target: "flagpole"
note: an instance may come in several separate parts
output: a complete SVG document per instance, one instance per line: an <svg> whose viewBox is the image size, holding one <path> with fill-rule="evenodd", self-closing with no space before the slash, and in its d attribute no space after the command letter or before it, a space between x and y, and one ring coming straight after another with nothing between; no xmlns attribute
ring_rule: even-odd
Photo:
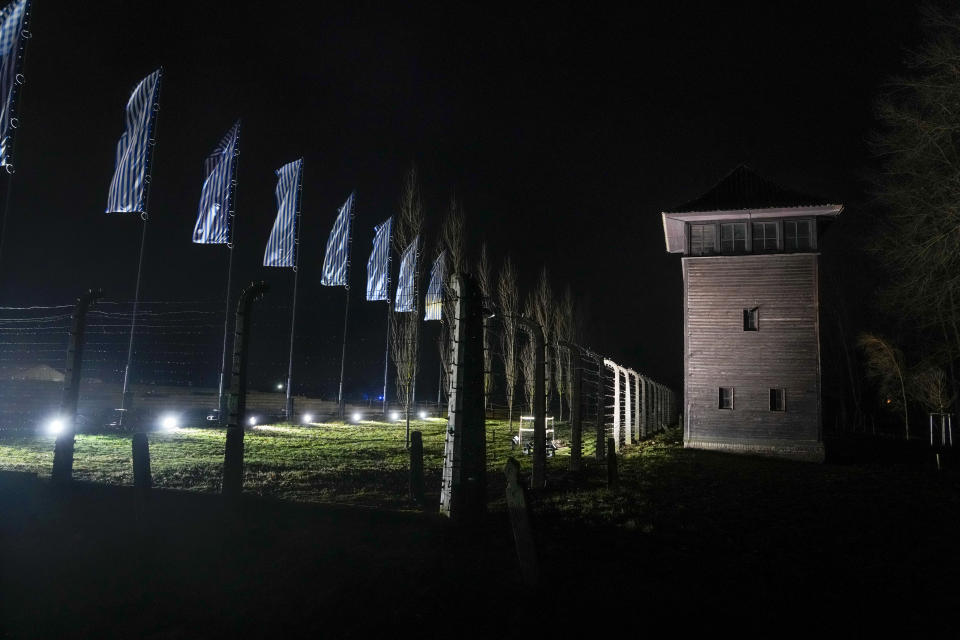
<svg viewBox="0 0 960 640"><path fill-rule="evenodd" d="M231 191L230 200L231 210L229 214L229 235L227 244L229 251L225 301L224 329L218 399L219 422L226 424L226 417L227 408L225 404L225 372L228 365L228 343L230 308L230 298L232 279L232 267L234 251L234 246L236 215L237 167L239 154L239 128L238 128L234 145L233 161L231 167Z"/></svg>
<svg viewBox="0 0 960 640"><path fill-rule="evenodd" d="M414 326L414 353L412 373L408 392L406 416L406 448L410 448L410 420L411 404L415 404L415 388L418 369L419 347L419 310L418 306L419 298L419 273L420 265L419 236L418 236L415 251L414 286L413 318Z"/></svg>
<svg viewBox="0 0 960 640"><path fill-rule="evenodd" d="M297 195L296 227L294 248L295 253L293 297L292 307L289 354L285 412L287 421L292 423L293 415L292 374L296 309L298 277L300 257L299 242L300 228L302 181L302 165L298 176Z"/></svg>
<svg viewBox="0 0 960 640"><path fill-rule="evenodd" d="M16 141L15 131L18 127L19 119L14 115L22 98L23 74L25 66L25 53L26 41L32 37L30 30L31 6L31 0L25 3L17 54L19 71L15 75L15 82L13 90L11 114L9 118L10 127L13 131L10 135L8 158L12 159ZM12 164L8 164L5 168L8 176L4 207L0 217L0 273L2 273L2 255L6 237L6 225L11 203L11 195L15 170Z"/></svg>
<svg viewBox="0 0 960 640"><path fill-rule="evenodd" d="M122 426L127 406L129 379L140 292L142 270L148 219L149 199L151 194L153 161L155 152L158 127L159 99L161 88L163 71L161 66L158 75L154 101L152 107L154 113L151 119L150 130L148 134L148 143L150 147L150 152L145 174L144 210L140 215L143 224L139 254L137 274L131 321L127 358L124 373L119 421L119 425Z"/></svg>
<svg viewBox="0 0 960 640"><path fill-rule="evenodd" d="M352 233L353 226L352 224L354 203L351 203L350 212L350 216L348 220L347 256L346 267L345 292L345 307L343 331L342 353L338 399L338 412L340 420L344 418L343 382L344 378L345 360L347 337L347 328L349 308L349 299L351 255Z"/></svg>
<svg viewBox="0 0 960 640"><path fill-rule="evenodd" d="M386 280L387 302L386 342L385 351L383 392L382 396L384 417L386 418L387 414L388 400L388 377L389 359L391 328L392 310L392 302L389 297L390 285L390 268L392 256L390 250L389 238L388 237L387 254L387 276Z"/></svg>

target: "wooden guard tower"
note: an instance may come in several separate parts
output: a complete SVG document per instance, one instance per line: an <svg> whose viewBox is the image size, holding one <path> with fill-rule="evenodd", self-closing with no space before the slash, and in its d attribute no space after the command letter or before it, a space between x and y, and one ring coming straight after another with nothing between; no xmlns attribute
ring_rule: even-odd
<svg viewBox="0 0 960 640"><path fill-rule="evenodd" d="M662 214L667 252L682 254L684 333L684 443L687 447L769 455L816 461L824 460L821 418L821 389L819 319L819 238L826 223L838 217L844 207L776 186L742 164L700 198Z"/></svg>

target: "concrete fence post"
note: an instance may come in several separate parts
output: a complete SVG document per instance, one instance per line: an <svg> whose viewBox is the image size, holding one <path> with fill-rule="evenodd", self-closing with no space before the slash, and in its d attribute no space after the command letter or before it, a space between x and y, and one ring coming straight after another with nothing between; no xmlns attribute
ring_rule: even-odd
<svg viewBox="0 0 960 640"><path fill-rule="evenodd" d="M74 441L77 409L79 398L79 388L82 376L83 353L85 344L87 313L96 300L102 296L102 291L90 289L77 299L68 346L62 399L58 419L62 422L60 433L56 436L52 476L53 483L66 484L71 483L74 452Z"/></svg>
<svg viewBox="0 0 960 640"><path fill-rule="evenodd" d="M245 412L249 342L250 336L250 317L253 303L261 298L270 289L265 281L251 283L241 293L238 300L235 324L234 351L231 372L230 394L228 404L228 413L222 487L222 494L229 498L236 498L242 493L243 473Z"/></svg>

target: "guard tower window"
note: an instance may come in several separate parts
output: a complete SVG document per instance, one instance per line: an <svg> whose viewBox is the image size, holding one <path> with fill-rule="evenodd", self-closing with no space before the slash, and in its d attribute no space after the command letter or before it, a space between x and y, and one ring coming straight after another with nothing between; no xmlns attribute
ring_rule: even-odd
<svg viewBox="0 0 960 640"><path fill-rule="evenodd" d="M727 409L732 410L734 402L734 389L729 387L719 387L719 409Z"/></svg>
<svg viewBox="0 0 960 640"><path fill-rule="evenodd" d="M812 250L813 246L812 223L808 220L802 220L798 221L784 221L785 250L801 251Z"/></svg>
<svg viewBox="0 0 960 640"><path fill-rule="evenodd" d="M781 412L785 411L785 390L781 388L769 388L769 407L770 411L776 411Z"/></svg>
<svg viewBox="0 0 960 640"><path fill-rule="evenodd" d="M743 309L743 331L758 331L758 306L751 309Z"/></svg>
<svg viewBox="0 0 960 640"><path fill-rule="evenodd" d="M746 223L726 223L720 225L721 229L721 253L739 253L746 252L747 248L747 227Z"/></svg>
<svg viewBox="0 0 960 640"><path fill-rule="evenodd" d="M752 225L752 246L755 253L778 251L778 231L776 222L754 222Z"/></svg>
<svg viewBox="0 0 960 640"><path fill-rule="evenodd" d="M696 224L691 226L691 255L709 255L716 252L716 229L714 224Z"/></svg>

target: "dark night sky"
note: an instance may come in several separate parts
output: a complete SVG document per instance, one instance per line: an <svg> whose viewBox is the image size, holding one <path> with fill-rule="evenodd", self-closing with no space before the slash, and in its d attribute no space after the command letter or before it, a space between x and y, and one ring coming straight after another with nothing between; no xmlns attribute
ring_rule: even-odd
<svg viewBox="0 0 960 640"><path fill-rule="evenodd" d="M884 78L896 72L918 33L915 2L730 4L710 9L675 2L622 9L597 5L527 5L451 4L413 8L404 3L292 3L168 2L102 0L92 3L35 0L18 142L16 179L3 259L0 293L4 304L66 303L87 287L100 286L114 299L132 299L139 234L137 216L103 214L125 102L134 83L159 65L165 68L143 286L144 300L210 300L223 298L226 249L190 244L204 158L238 115L244 119L239 175L236 283L265 277L274 287L259 313L278 344L261 336L256 377L283 379L291 273L259 266L275 212L273 169L303 155L304 167L300 334L302 378L326 394L335 391L344 290L318 286L324 245L337 209L352 188L358 191L347 386L354 392L375 391L381 374L384 304L361 301L373 226L395 212L403 171L416 160L423 180L430 242L454 190L466 210L471 248L488 241L495 266L509 252L528 286L545 263L557 288L567 283L589 305L588 344L614 359L677 385L682 365L680 259L665 253L659 211L699 195L741 161L780 183L850 204L862 198L858 174L870 160L864 140L872 125L872 102ZM436 370L435 346L425 347L425 370Z"/></svg>

